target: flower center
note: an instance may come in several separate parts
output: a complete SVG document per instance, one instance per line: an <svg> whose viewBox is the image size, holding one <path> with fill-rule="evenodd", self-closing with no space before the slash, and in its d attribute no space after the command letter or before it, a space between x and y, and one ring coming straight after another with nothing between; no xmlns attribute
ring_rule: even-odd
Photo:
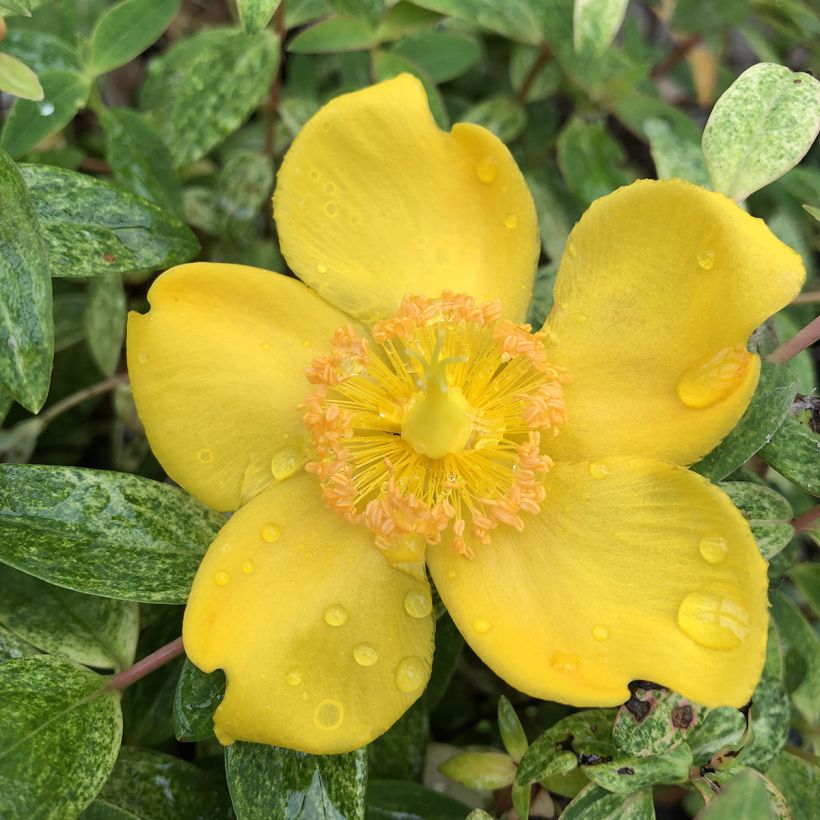
<svg viewBox="0 0 820 820"><path fill-rule="evenodd" d="M537 513L544 498L543 479L553 462L541 450L541 433L557 433L566 416L561 390L568 377L561 369L549 365L541 336L529 327L502 320L500 302L477 304L468 296L445 292L439 299L407 296L396 316L372 326L372 341L358 336L349 325L335 332L329 355L314 360L306 375L317 388L302 405L306 426L312 434L317 457L307 467L319 477L326 503L351 522L364 524L376 534L376 543L398 562L418 560L426 544L437 544L449 527L454 548L471 557L473 543L489 544L491 532L502 523L522 530L524 512Z"/></svg>

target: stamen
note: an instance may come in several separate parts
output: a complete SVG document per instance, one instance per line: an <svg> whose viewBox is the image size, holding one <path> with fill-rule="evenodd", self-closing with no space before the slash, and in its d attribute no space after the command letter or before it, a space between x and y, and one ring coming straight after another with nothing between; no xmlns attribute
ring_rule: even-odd
<svg viewBox="0 0 820 820"><path fill-rule="evenodd" d="M543 481L553 462L541 450L543 433L557 434L566 417L562 386L569 381L566 372L549 364L542 334L501 318L501 303L477 304L468 296L446 292L438 300L420 296L407 296L396 316L372 326L373 346L347 326L334 334L329 355L316 359L307 370L308 379L318 387L301 406L306 424L314 439L316 459L307 466L319 478L326 504L352 523L361 523L375 533L376 543L388 557L418 553L418 542L438 544L449 529L449 542L459 553L472 558L476 544L489 544L493 530L502 524L520 530L525 526L524 514L537 514L545 495Z"/></svg>

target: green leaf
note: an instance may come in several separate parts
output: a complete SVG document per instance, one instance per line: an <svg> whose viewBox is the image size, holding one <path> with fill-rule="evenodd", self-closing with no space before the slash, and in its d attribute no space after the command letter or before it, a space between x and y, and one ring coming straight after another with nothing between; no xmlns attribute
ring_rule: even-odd
<svg viewBox="0 0 820 820"><path fill-rule="evenodd" d="M720 481L743 464L764 446L786 419L794 397L797 383L794 375L785 367L763 361L758 386L749 406L732 432L706 456L690 468L714 482Z"/></svg>
<svg viewBox="0 0 820 820"><path fill-rule="evenodd" d="M780 473L802 489L815 496L820 496L820 436L794 417L788 417L773 436L769 443L759 451L760 457Z"/></svg>
<svg viewBox="0 0 820 820"><path fill-rule="evenodd" d="M820 614L820 564L816 563L807 563L803 564L799 564L791 568L788 573L805 599L809 604L816 614Z"/></svg>
<svg viewBox="0 0 820 820"><path fill-rule="evenodd" d="M213 736L213 713L222 701L226 686L225 674L220 670L210 673L204 673L186 659L177 685L173 709L174 731L177 738L183 741L197 741Z"/></svg>
<svg viewBox="0 0 820 820"><path fill-rule="evenodd" d="M574 220L570 215L558 195L547 171L539 169L525 172L525 177L537 210L543 251L556 264L560 260ZM552 304L552 283L549 285L549 303L539 324L533 324L533 327L540 328ZM537 298L534 294L533 301Z"/></svg>
<svg viewBox="0 0 820 820"><path fill-rule="evenodd" d="M474 123L488 129L504 142L511 142L522 133L527 123L527 115L525 107L513 98L505 95L498 95L484 100L468 109L461 117L461 121Z"/></svg>
<svg viewBox="0 0 820 820"><path fill-rule="evenodd" d="M532 299L526 321L534 328L542 327L553 305L553 289L557 274L558 262L554 261L546 265L540 266L536 273Z"/></svg>
<svg viewBox="0 0 820 820"><path fill-rule="evenodd" d="M127 600L164 603L184 603L198 565L225 517L204 507L182 490L132 475L80 468L33 465L0 465L0 561L55 584L87 593Z"/></svg>
<svg viewBox="0 0 820 820"><path fill-rule="evenodd" d="M719 487L730 497L749 523L762 555L767 561L781 551L794 536L794 529L790 522L793 516L793 511L788 501L781 495L769 487L748 482L732 482L720 482Z"/></svg>
<svg viewBox="0 0 820 820"><path fill-rule="evenodd" d="M506 0L502 3L495 0L414 0L415 4L427 9L455 17L480 26L518 42L533 44L537 44L542 40L541 23L536 7L540 0Z"/></svg>
<svg viewBox="0 0 820 820"><path fill-rule="evenodd" d="M581 767L585 775L594 782L610 791L620 794L630 794L638 790L651 785L683 782L688 779L689 771L692 761L692 753L688 745L682 744L658 756L642 757L623 755L615 756L609 761L585 765Z"/></svg>
<svg viewBox="0 0 820 820"><path fill-rule="evenodd" d="M573 41L575 52L581 56L598 56L609 48L622 24L627 10L628 0L575 0L573 19Z"/></svg>
<svg viewBox="0 0 820 820"><path fill-rule="evenodd" d="M129 62L143 52L160 37L177 13L181 0L121 0L109 8L98 20L90 38L90 53L87 66L88 71L95 76L106 73Z"/></svg>
<svg viewBox="0 0 820 820"><path fill-rule="evenodd" d="M505 748L514 761L519 762L527 750L529 744L525 732L513 706L507 698L502 695L499 700L498 707L498 720L499 732Z"/></svg>
<svg viewBox="0 0 820 820"><path fill-rule="evenodd" d="M786 742L790 724L791 714L789 699L780 680L764 676L757 686L753 695L749 720L751 727L751 741L746 743L737 757L738 762L762 772L766 771L780 753Z"/></svg>
<svg viewBox="0 0 820 820"><path fill-rule="evenodd" d="M207 28L190 37L181 40L150 64L141 95L143 107L150 112L156 125L166 142L177 167L201 158L241 125L251 114L269 90L279 59L279 41L267 30L251 35L233 29Z"/></svg>
<svg viewBox="0 0 820 820"><path fill-rule="evenodd" d="M377 50L372 53L373 70L375 77L378 81L386 80L406 72L418 78L424 86L428 99L428 103L436 123L440 128L445 129L449 127L449 119L442 96L436 86L423 70L403 57L388 51Z"/></svg>
<svg viewBox="0 0 820 820"><path fill-rule="evenodd" d="M668 689L643 687L635 685L630 698L619 710L613 728L613 741L620 751L639 757L662 754L683 742L692 728L698 723L705 710L696 704Z"/></svg>
<svg viewBox="0 0 820 820"><path fill-rule="evenodd" d="M279 7L282 0L237 0L237 9L240 20L247 34L256 34L266 27Z"/></svg>
<svg viewBox="0 0 820 820"><path fill-rule="evenodd" d="M94 276L102 274L126 273L164 268L190 260L199 251L199 244L190 229L182 222L151 203L91 176L49 166L22 165L21 172L31 194L48 249L51 275L61 277Z"/></svg>
<svg viewBox="0 0 820 820"><path fill-rule="evenodd" d="M53 656L31 656L0 663L0 736L4 739L0 752L0 816L30 820L63 820L77 815L99 792L114 765L120 743L122 723L117 692L104 689L105 679L70 661Z"/></svg>
<svg viewBox="0 0 820 820"><path fill-rule="evenodd" d="M362 750L342 755L315 756L276 747L236 741L226 749L226 772L234 808L238 820L288 820L300 818L320 820L360 820L364 815L365 792L367 781L366 752Z"/></svg>
<svg viewBox="0 0 820 820"><path fill-rule="evenodd" d="M368 776L378 779L407 779L420 780L423 772L426 751L430 737L429 716L423 700L412 707L382 735L367 746L368 766Z"/></svg>
<svg viewBox="0 0 820 820"><path fill-rule="evenodd" d="M42 100L44 95L43 89L35 73L21 61L7 54L0 53L0 91L22 98L35 101Z"/></svg>
<svg viewBox="0 0 820 820"><path fill-rule="evenodd" d="M33 202L18 168L6 153L0 149L0 381L11 396L32 412L38 412L45 401L49 387L54 347L51 286L46 252Z"/></svg>
<svg viewBox="0 0 820 820"><path fill-rule="evenodd" d="M706 188L710 187L710 180L699 141L689 139L687 135L681 133L666 120L654 118L644 122L644 130L649 140L650 150L659 179L678 178L686 180Z"/></svg>
<svg viewBox="0 0 820 820"><path fill-rule="evenodd" d="M438 767L439 771L447 777L468 788L478 790L493 790L512 785L516 777L516 764L509 755L496 751L464 751L450 758Z"/></svg>
<svg viewBox="0 0 820 820"><path fill-rule="evenodd" d="M24 640L15 633L0 623L0 662L11 659L21 658L30 655L41 653L38 649Z"/></svg>
<svg viewBox="0 0 820 820"><path fill-rule="evenodd" d="M199 820L214 820L231 817L225 798L213 784L213 777L207 772L176 757L149 749L123 746L110 777L95 801L81 814L81 820Z"/></svg>
<svg viewBox="0 0 820 820"><path fill-rule="evenodd" d="M693 727L692 731L687 739L687 743L692 751L694 765L703 765L709 762L718 752L737 749L746 729L746 719L740 711L731 707L720 707L708 711L698 724Z"/></svg>
<svg viewBox="0 0 820 820"><path fill-rule="evenodd" d="M0 146L16 159L28 152L39 143L68 124L87 100L90 89L90 80L80 73L70 70L49 70L41 73L39 79L43 89L43 98L38 101L22 99L16 100L5 122L0 138Z"/></svg>
<svg viewBox="0 0 820 820"><path fill-rule="evenodd" d="M775 816L771 807L769 792L762 776L752 770L745 770L732 779L716 798L698 816L704 820L770 820Z"/></svg>
<svg viewBox="0 0 820 820"><path fill-rule="evenodd" d="M511 54L509 69L510 84L520 100L524 87L524 83L530 83L523 101L527 103L540 101L554 96L560 85L562 77L561 67L556 60L551 60L543 65L537 72L534 78L530 79L530 74L535 68L536 62L543 57L540 47L518 44L513 47Z"/></svg>
<svg viewBox="0 0 820 820"><path fill-rule="evenodd" d="M434 650L431 677L423 694L422 699L428 711L432 711L437 705L445 693L453 676L455 668L464 646L464 639L450 617L446 613L436 620Z"/></svg>
<svg viewBox="0 0 820 820"><path fill-rule="evenodd" d="M468 807L452 798L426 788L419 784L405 781L389 780L371 780L367 787L367 804L365 816L366 820L463 820L469 811Z"/></svg>
<svg viewBox="0 0 820 820"><path fill-rule="evenodd" d="M26 29L14 27L0 43L0 52L9 54L27 65L37 74L52 70L63 70L82 73L82 64L77 51L72 45L59 37L52 34L34 29Z"/></svg>
<svg viewBox="0 0 820 820"><path fill-rule="evenodd" d="M376 25L383 14L385 10L385 0L329 0L330 6L339 14L362 18L367 21L372 25Z"/></svg>
<svg viewBox="0 0 820 820"><path fill-rule="evenodd" d="M32 645L49 653L61 654L76 662L99 668L121 670L132 663L136 649L139 626L139 613L137 604L83 594L51 585L6 566L0 564L0 623Z"/></svg>
<svg viewBox="0 0 820 820"><path fill-rule="evenodd" d="M803 204L802 208L813 217L816 221L820 222L820 207L816 207L808 204Z"/></svg>
<svg viewBox="0 0 820 820"><path fill-rule="evenodd" d="M115 178L121 185L137 195L157 205L165 211L176 216L182 216L182 188L174 170L170 151L155 130L148 125L139 113L125 108L99 110L98 116L107 138L107 157Z"/></svg>
<svg viewBox="0 0 820 820"><path fill-rule="evenodd" d="M231 221L246 222L254 218L263 204L269 199L274 183L273 164L269 156L253 151L241 150L231 155L220 173L218 183L218 200L220 208Z"/></svg>
<svg viewBox="0 0 820 820"><path fill-rule="evenodd" d="M816 808L817 800L817 795L820 790L820 767L784 751L765 775L783 795L792 812L794 820L816 820L817 815L811 807Z"/></svg>
<svg viewBox="0 0 820 820"><path fill-rule="evenodd" d="M584 788L572 801L561 815L562 820L654 820L655 816L651 790L637 791L630 795L614 794L593 783Z"/></svg>
<svg viewBox="0 0 820 820"><path fill-rule="evenodd" d="M391 51L419 66L430 78L435 83L446 82L462 75L479 62L482 55L480 42L474 37L456 32L432 30L418 33L400 40L392 47Z"/></svg>
<svg viewBox="0 0 820 820"><path fill-rule="evenodd" d="M368 50L376 46L379 41L375 29L366 22L358 18L335 16L318 22L298 34L289 44L287 50L292 53L315 54L337 53L352 51Z"/></svg>
<svg viewBox="0 0 820 820"><path fill-rule="evenodd" d="M703 133L703 151L714 189L740 201L783 175L800 161L813 143L820 127L820 83L812 75L770 63L760 63L746 70L717 101Z"/></svg>
<svg viewBox="0 0 820 820"><path fill-rule="evenodd" d="M99 276L92 280L85 319L88 343L94 360L103 375L111 376L116 369L119 361L125 333L126 315L126 298L121 279L118 275Z"/></svg>

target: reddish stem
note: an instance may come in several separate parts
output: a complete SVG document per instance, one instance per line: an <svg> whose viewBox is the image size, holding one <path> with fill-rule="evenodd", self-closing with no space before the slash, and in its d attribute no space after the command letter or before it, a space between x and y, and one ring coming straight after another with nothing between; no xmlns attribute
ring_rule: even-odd
<svg viewBox="0 0 820 820"><path fill-rule="evenodd" d="M552 51L549 45L545 42L541 42L536 59L527 74L523 79L521 87L516 95L517 102L524 104L532 86L540 72L552 57Z"/></svg>
<svg viewBox="0 0 820 820"><path fill-rule="evenodd" d="M792 525L797 532L808 530L814 522L820 517L820 505L817 505L804 513L792 520Z"/></svg>
<svg viewBox="0 0 820 820"><path fill-rule="evenodd" d="M695 34L682 41L659 63L652 70L650 76L654 79L665 75L671 71L687 54L701 42L702 38L701 34Z"/></svg>
<svg viewBox="0 0 820 820"><path fill-rule="evenodd" d="M780 346L766 358L771 362L777 364L783 364L801 352L820 339L820 317L817 317L809 324L801 330L791 339Z"/></svg>
<svg viewBox="0 0 820 820"><path fill-rule="evenodd" d="M108 688L121 691L184 653L183 639L180 637L140 660L128 668L115 675L108 684Z"/></svg>

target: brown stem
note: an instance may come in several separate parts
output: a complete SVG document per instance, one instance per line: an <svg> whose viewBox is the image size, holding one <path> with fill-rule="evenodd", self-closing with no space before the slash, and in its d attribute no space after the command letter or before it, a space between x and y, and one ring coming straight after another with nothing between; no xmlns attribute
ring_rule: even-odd
<svg viewBox="0 0 820 820"><path fill-rule="evenodd" d="M820 517L820 505L817 505L792 520L792 525L796 531L801 532L809 529L814 522Z"/></svg>
<svg viewBox="0 0 820 820"><path fill-rule="evenodd" d="M791 304L803 304L820 302L820 291L811 291L800 294L793 300Z"/></svg>
<svg viewBox="0 0 820 820"><path fill-rule="evenodd" d="M791 339L780 346L767 357L770 362L777 364L783 364L801 352L820 339L820 317L817 317L809 324L801 330Z"/></svg>
<svg viewBox="0 0 820 820"><path fill-rule="evenodd" d="M79 166L81 170L83 170L95 173L110 173L112 169L109 163L102 159L91 157L84 157Z"/></svg>
<svg viewBox="0 0 820 820"><path fill-rule="evenodd" d="M526 99L537 76L552 57L552 51L550 47L547 43L542 41L540 45L538 54L533 64L525 77L519 90L516 95L516 100L520 103L525 103Z"/></svg>
<svg viewBox="0 0 820 820"><path fill-rule="evenodd" d="M668 73L694 48L701 42L702 38L701 34L694 34L681 41L666 57L651 70L650 76L654 79L664 76Z"/></svg>
<svg viewBox="0 0 820 820"><path fill-rule="evenodd" d="M273 17L273 28L279 40L280 54L275 77L270 90L269 103L267 114L267 124L265 148L265 153L269 156L273 156L275 143L278 108L280 103L283 67L283 44L285 33L285 0L282 0Z"/></svg>
<svg viewBox="0 0 820 820"><path fill-rule="evenodd" d="M80 390L62 399L49 407L37 417L45 426L61 414L88 399L114 389L118 386L128 382L128 374L119 374L110 378Z"/></svg>
<svg viewBox="0 0 820 820"><path fill-rule="evenodd" d="M169 643L112 677L108 685L109 689L121 691L184 653L183 639L180 637Z"/></svg>

